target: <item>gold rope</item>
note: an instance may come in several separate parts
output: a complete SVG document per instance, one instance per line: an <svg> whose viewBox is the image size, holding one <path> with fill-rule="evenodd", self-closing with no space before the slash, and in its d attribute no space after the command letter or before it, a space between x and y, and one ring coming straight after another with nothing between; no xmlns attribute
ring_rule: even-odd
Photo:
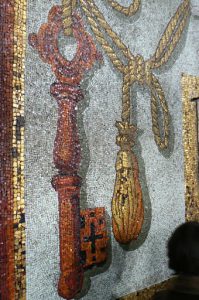
<svg viewBox="0 0 199 300"><path fill-rule="evenodd" d="M108 2L113 8L121 13L122 13L127 16L131 16L135 14L138 10L140 8L141 0L133 0L131 4L130 3L129 7L125 7L117 3L116 1L112 0L108 0Z"/></svg>
<svg viewBox="0 0 199 300"><path fill-rule="evenodd" d="M171 19L166 29L161 38L154 55L149 60L145 61L141 55L134 56L109 25L93 0L80 0L81 7L85 13L97 40L101 45L111 61L114 67L123 74L122 103L122 121L116 124L119 132L117 139L117 143L120 147L117 157L116 166L116 177L114 190L114 194L112 200L112 222L114 235L117 241L121 243L127 243L138 237L142 227L144 216L144 212L141 187L139 181L139 170L137 160L132 150L132 147L135 141L135 127L130 124L131 110L131 94L130 90L133 83L137 82L143 85L147 85L151 91L151 105L152 127L155 141L160 149L164 149L168 147L169 135L169 114L167 102L162 87L158 80L152 72L153 69L161 66L167 62L180 39L186 24L190 10L190 0L184 0L177 10L175 14ZM160 108L163 115L162 131L159 113ZM115 48L119 49L123 57L123 61L116 53ZM114 46L111 45L110 40L111 39ZM110 0L112 4L116 3Z"/></svg>
<svg viewBox="0 0 199 300"><path fill-rule="evenodd" d="M151 96L151 106L152 124L152 128L154 135L156 143L159 147L160 149L164 149L168 147L169 139L169 114L167 102L165 98L165 96L161 86L157 78L153 75L152 75ZM163 113L163 125L164 131L163 136L161 139L160 127L158 113L158 108L159 104L162 109Z"/></svg>
<svg viewBox="0 0 199 300"><path fill-rule="evenodd" d="M176 46L180 39L183 31L186 25L187 20L190 13L190 0L184 0L183 2L178 8L175 14L171 19L160 40L154 55L150 60L151 64L151 68L157 68L161 66L166 63L169 59Z"/></svg>
<svg viewBox="0 0 199 300"><path fill-rule="evenodd" d="M117 34L113 31L96 5L93 0L80 0L81 5L87 17L91 27L98 41L101 45L116 69L120 71L124 76L123 85L123 108L122 119L125 121L130 119L130 87L133 82L137 81L143 84L148 84L151 89L157 87L157 91L152 93L152 126L155 140L158 146L162 149L166 148L168 145L168 140L167 136L169 133L168 109L164 109L166 105L162 105L164 118L164 129L163 127L164 137L162 141L160 130L156 130L157 125L159 129L158 112L158 97L161 103L166 102L163 90L160 94L160 85L154 75L152 77L151 69L160 67L167 62L180 39L183 31L185 27L190 10L189 4L190 0L184 0L175 13L162 36L155 52L154 56L145 63L143 59L138 63L138 57L135 57L121 40ZM107 37L112 39L112 40L115 45L129 61L127 67L118 56L113 48L108 41ZM140 73L139 70L145 70L145 72ZM129 70L131 74L128 74ZM156 100L153 100L155 96Z"/></svg>
<svg viewBox="0 0 199 300"><path fill-rule="evenodd" d="M63 22L64 32L66 36L68 36L72 35L72 22L73 24L72 18L72 14L74 10L76 7L77 1L75 0L62 0L62 10Z"/></svg>
<svg viewBox="0 0 199 300"><path fill-rule="evenodd" d="M120 58L118 57L113 48L108 42L105 37L95 19L93 16L93 10L91 10L90 3L90 1L84 0L80 0L80 2L82 6L82 8L86 15L92 30L97 40L101 45L106 53L113 64L115 68L121 72L123 72L124 65L123 64ZM117 39L117 34L115 33L111 30L109 31L112 32L114 37L112 37L113 40L116 44L120 42L119 37ZM107 27L106 25L107 31L108 34L110 27ZM94 4L94 3L91 3L93 8ZM123 50L123 49L122 45L120 49ZM98 15L100 15L100 12L98 12ZM124 53L126 50L127 49L124 49ZM121 41L121 45L123 44Z"/></svg>
<svg viewBox="0 0 199 300"><path fill-rule="evenodd" d="M102 33L102 28L107 34L108 38L112 39L112 40L115 45L122 53L128 60L133 58L133 56L127 46L123 43L118 35L113 31L111 27L107 22L103 15L100 11L96 4L92 1L80 0L81 4L82 2L82 7L90 21L93 20L95 21L95 17L97 21L97 22L95 22L98 27L100 32ZM106 40L105 34L103 34L103 42L101 43L102 47L103 45L104 40ZM97 24L98 21L99 25Z"/></svg>

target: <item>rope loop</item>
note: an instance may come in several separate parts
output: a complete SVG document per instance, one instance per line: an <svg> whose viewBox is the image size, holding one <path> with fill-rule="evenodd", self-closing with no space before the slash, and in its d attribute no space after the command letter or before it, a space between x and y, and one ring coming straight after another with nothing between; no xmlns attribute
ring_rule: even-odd
<svg viewBox="0 0 199 300"><path fill-rule="evenodd" d="M117 1L112 0L108 0L108 2L112 7L113 8L119 12L129 17L134 15L139 9L141 4L141 0L133 0L131 4L127 7L121 5L117 3Z"/></svg>
<svg viewBox="0 0 199 300"><path fill-rule="evenodd" d="M87 17L88 21L97 40L101 45L111 61L114 67L123 74L122 101L122 122L130 124L131 104L131 87L135 81L143 85L147 84L151 91L151 103L152 127L156 143L160 149L164 149L168 147L169 135L169 115L167 102L161 86L159 82L152 72L153 68L158 68L165 64L169 59L180 39L187 23L190 12L190 0L183 0L176 12L168 24L160 40L153 56L149 59L145 61L141 55L134 56L126 45L122 41L118 35L113 30L104 17L94 0L79 0L82 8ZM114 0L107 0L113 8L125 14L125 12L122 8L126 10L130 9L130 7L124 7L120 5ZM121 54L127 59L128 63L125 65L115 49L119 49ZM131 5L131 10L135 3L140 4L139 0L134 0ZM159 116L159 109L163 115L163 124Z"/></svg>

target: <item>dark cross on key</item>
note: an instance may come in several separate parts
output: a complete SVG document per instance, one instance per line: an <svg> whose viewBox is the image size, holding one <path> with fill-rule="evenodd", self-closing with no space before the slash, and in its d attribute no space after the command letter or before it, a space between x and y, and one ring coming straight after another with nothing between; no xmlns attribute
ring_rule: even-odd
<svg viewBox="0 0 199 300"><path fill-rule="evenodd" d="M84 268L89 268L94 265L103 263L107 257L107 247L108 239L106 227L105 214L105 208L96 208L94 209L87 209L81 211L81 262Z"/></svg>
<svg viewBox="0 0 199 300"><path fill-rule="evenodd" d="M98 240L103 238L103 235L102 234L96 235L95 232L95 224L93 223L90 224L90 229L91 233L89 237L84 237L84 241L87 242L91 242L91 253L95 254L96 252L96 240ZM95 255L94 257L93 255L93 261L97 260L96 259Z"/></svg>

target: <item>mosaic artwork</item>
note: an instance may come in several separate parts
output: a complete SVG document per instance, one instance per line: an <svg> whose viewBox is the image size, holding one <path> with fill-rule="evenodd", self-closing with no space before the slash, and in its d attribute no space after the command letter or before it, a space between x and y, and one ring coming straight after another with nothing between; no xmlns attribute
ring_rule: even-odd
<svg viewBox="0 0 199 300"><path fill-rule="evenodd" d="M108 240L106 226L105 212L105 208L96 208L94 209L87 209L81 211L81 229L80 233L81 243L81 258L82 258L81 262L84 268L88 268L95 264L99 264L105 261L107 257L107 238Z"/></svg>
<svg viewBox="0 0 199 300"><path fill-rule="evenodd" d="M118 152L116 164L116 176L114 192L112 203L112 221L114 236L118 242L125 244L137 238L142 228L144 217L143 203L141 186L139 180L139 169L136 156L133 152L132 148L136 141L136 134L137 128L130 122L133 117L131 114L131 86L137 82L142 85L147 85L151 92L151 105L152 127L155 141L158 147L162 150L168 147L169 139L169 112L167 102L163 90L159 81L152 71L164 65L169 59L180 39L187 22L190 11L190 0L184 0L175 13L168 25L160 40L154 55L146 61L141 55L135 56L108 24L100 10L93 0L86 1L80 0L81 5L86 15L92 30L97 40L111 61L115 69L123 74L122 101L122 113L121 117L122 121L116 123L119 133L117 140L117 145L122 149ZM161 110L163 115L163 124L161 125L159 110ZM124 63L119 56L120 52L128 63ZM110 1L116 9L121 9L114 2ZM108 41L112 39L112 44ZM118 49L118 53L113 49Z"/></svg>
<svg viewBox="0 0 199 300"><path fill-rule="evenodd" d="M25 290L26 286L25 279L25 217L24 194L24 66L25 36L26 1L17 2L10 0L0 2L0 35L1 39L0 54L0 95L1 99L0 104L0 299L4 300L25 299Z"/></svg>
<svg viewBox="0 0 199 300"><path fill-rule="evenodd" d="M12 122L13 118L12 107L12 90L13 72L12 68L13 64L13 39L14 17L14 12L13 8L6 5L0 8L4 16L0 20L1 24L0 26L1 30L0 32L1 40L3 40L5 31L7 44L1 44L0 59L0 92L1 98L5 101L1 101L0 120L0 125L1 129L0 134L0 157L1 161L0 176L0 208L1 212L0 217L0 299L13 299L15 293L14 278L14 239L13 216L13 193L12 170L12 159L11 155L12 147ZM5 28L10 25L10 32Z"/></svg>
<svg viewBox="0 0 199 300"><path fill-rule="evenodd" d="M181 82L183 94L183 102L184 116L183 121L184 125L183 129L184 133L184 146L185 168L185 186L186 216L187 220L199 220L199 154L198 131L198 107L197 102L199 98L199 77L183 74L182 77Z"/></svg>
<svg viewBox="0 0 199 300"><path fill-rule="evenodd" d="M114 9L123 14L127 16L131 16L135 14L139 9L141 4L141 0L132 0L132 2L129 6L125 6L121 5L116 1L112 0L108 0L108 2Z"/></svg>
<svg viewBox="0 0 199 300"><path fill-rule="evenodd" d="M197 103L199 96L199 77L183 74L181 80L182 91L183 113L183 132L184 154L185 186L185 190L186 208L185 217L187 221L199 221L199 157L198 124L198 107ZM121 298L121 300L147 300L152 298L156 292L165 289L169 288L170 283L172 283L172 278L161 283L131 294L127 296Z"/></svg>
<svg viewBox="0 0 199 300"><path fill-rule="evenodd" d="M54 189L58 192L59 206L59 224L60 246L60 269L61 273L58 286L59 295L66 299L71 299L81 290L83 282L83 266L87 267L97 263L101 263L106 260L107 235L104 214L100 217L103 210L89 211L85 211L81 217L80 212L80 197L81 179L78 175L78 172L81 160L81 152L78 134L76 112L77 114L77 103L83 99L83 93L80 88L80 84L85 72L91 68L96 60L100 57L90 36L86 33L80 16L76 13L73 14L73 24L72 22L73 33L78 43L78 48L75 57L72 61L68 61L61 56L58 47L58 38L59 32L63 29L62 16L62 8L59 6L54 6L49 13L48 19L48 23L41 26L38 34L33 34L29 35L29 42L33 48L37 49L42 60L50 65L57 78L56 82L51 85L51 93L56 100L58 105L58 111L57 134L55 139L53 156L55 165L59 172L59 174L53 177L52 182ZM85 257L85 262L82 263L81 256L81 252ZM84 217L84 224L82 225L81 221Z"/></svg>
<svg viewBox="0 0 199 300"><path fill-rule="evenodd" d="M167 148L169 141L169 111L162 87L153 70L166 64L182 36L190 12L188 0L183 1L168 25L153 56L145 61L143 57L132 53L110 26L94 1L62 0L62 6L55 6L50 10L47 22L41 26L39 32L29 36L29 43L39 55L42 61L49 65L57 79L51 86L50 91L58 106L57 131L53 151L53 158L57 173L52 179L52 187L57 191L59 206L60 268L60 277L58 285L58 294L65 299L72 299L82 288L84 273L87 269L106 261L108 256L107 249L108 242L107 225L104 207L80 209L80 192L82 185L82 179L78 174L82 159L77 126L77 104L84 99L84 91L79 87L87 72L92 69L96 61L102 62L102 55L98 51L91 35L86 32L81 16L75 8L81 8L98 42L102 47L116 70L123 75L122 102L122 119L115 124L118 130L117 144L120 148L116 164L116 177L112 207L112 225L115 238L120 243L125 244L137 238L142 228L144 217L143 195L140 180L140 172L137 158L132 149L136 141L137 128L131 123L131 86L136 82L151 89L151 105L152 127L156 143L160 150ZM24 69L26 21L26 1L2 0L0 4L0 36L2 42L0 48L0 164L0 300L26 300L25 225L24 180ZM198 220L199 191L198 180L198 156L196 99L199 98L198 87L198 77L183 75L182 82L184 113L183 117L184 129L185 180L186 192L186 220ZM73 34L78 44L76 55L72 61L66 60L60 53L58 45L58 35L63 29L66 39ZM141 0L134 0L127 6L120 5L117 1L107 0L111 10L128 18L140 10ZM148 299L158 290L167 286L167 282L137 292L121 299ZM120 50L123 55L123 60L118 54ZM162 112L162 123L158 111Z"/></svg>

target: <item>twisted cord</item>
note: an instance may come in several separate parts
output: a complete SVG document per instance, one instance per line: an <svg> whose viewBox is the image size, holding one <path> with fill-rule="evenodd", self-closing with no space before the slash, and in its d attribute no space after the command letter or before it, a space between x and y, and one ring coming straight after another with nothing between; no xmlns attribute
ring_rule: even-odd
<svg viewBox="0 0 199 300"><path fill-rule="evenodd" d="M114 9L123 14L127 16L131 16L135 14L139 9L140 8L141 0L133 0L132 3L128 6L130 7L125 7L117 3L116 1L112 0L108 0L108 2Z"/></svg>
<svg viewBox="0 0 199 300"><path fill-rule="evenodd" d="M169 23L160 40L155 53L153 57L150 59L151 63L151 68L157 68L161 66L166 63L169 59L174 50L182 35L184 29L186 25L188 17L190 13L190 0L184 0L184 1L178 8L175 14L171 19Z"/></svg>
<svg viewBox="0 0 199 300"><path fill-rule="evenodd" d="M168 107L162 87L156 77L152 74L151 69L160 67L167 62L180 39L186 24L190 10L190 0L184 0L182 4L178 8L175 14L171 19L160 41L153 57L145 62L141 56L134 56L117 35L106 21L103 15L95 4L93 0L80 0L80 2L98 42L99 42L107 54L116 69L123 73L123 87L122 120L124 122L130 122L130 87L136 80L142 84L148 84L151 89L151 102L152 128L156 144L162 149L166 148L168 145L169 129L169 118ZM117 46L128 60L128 64L126 66L116 54L115 51L105 37L105 33L111 38L115 46ZM163 138L161 134L159 122L158 107L160 104L163 114Z"/></svg>
<svg viewBox="0 0 199 300"><path fill-rule="evenodd" d="M131 104L130 106L131 100L131 91L130 93L131 85L131 77L129 72L126 72L126 73L123 78L122 96L122 121L125 122L130 123L130 110Z"/></svg>
<svg viewBox="0 0 199 300"><path fill-rule="evenodd" d="M113 64L118 70L124 74L123 85L123 92L122 115L122 120L125 122L130 122L130 88L132 83L131 76L132 72L133 74L131 63L125 67L121 60L117 57L115 52L112 47L108 43L94 18L95 16L101 26L105 31L108 35L128 59L131 59L130 62L133 62L134 56L130 52L128 48L122 42L115 32L111 28L109 24L106 21L102 14L94 3L93 1L88 1L80 0L83 9L87 17L93 31L97 39L109 57Z"/></svg>
<svg viewBox="0 0 199 300"><path fill-rule="evenodd" d="M62 0L62 15L64 31L65 35L68 36L72 35L72 25L73 23L72 18L72 14L76 6L76 0Z"/></svg>
<svg viewBox="0 0 199 300"><path fill-rule="evenodd" d="M125 66L123 73L123 80L122 97L123 95L122 102L122 121L130 123L130 112L131 94L130 90L133 83L137 81L143 84L144 84L146 76L145 75L146 71L145 70L145 63L143 57L142 57L138 55L139 56L137 56L130 60L127 66Z"/></svg>
<svg viewBox="0 0 199 300"><path fill-rule="evenodd" d="M151 107L152 123L152 127L154 138L156 143L160 149L164 149L168 147L169 135L169 115L167 102L163 91L161 86L158 80L150 71L150 66L147 65L146 66L142 56L137 56L135 59L129 62L128 66L126 66L124 72L123 86L122 93L123 91L122 108L122 121L126 123L130 123L130 104L131 94L130 89L133 83L137 81L142 84L147 84L151 90ZM162 135L161 133L159 121L160 120L158 110L160 105L163 116L163 126Z"/></svg>
<svg viewBox="0 0 199 300"><path fill-rule="evenodd" d="M169 137L169 115L167 101L166 101L164 93L160 84L157 78L152 74L151 83L151 105L152 125L152 129L153 131L156 144L158 145L160 149L164 149L168 147ZM161 137L161 136L158 111L158 105L160 105L163 113L163 137ZM158 102L159 99L159 104Z"/></svg>
<svg viewBox="0 0 199 300"><path fill-rule="evenodd" d="M117 55L114 50L104 36L104 35L100 29L92 14L92 10L93 11L90 5L89 5L91 1L81 0L80 1L82 8L86 15L89 23L93 32L94 33L97 40L101 45L104 50L110 59L112 63L116 69L123 73L124 65Z"/></svg>
<svg viewBox="0 0 199 300"><path fill-rule="evenodd" d="M123 43L118 35L113 31L111 27L107 22L103 15L100 11L96 4L92 0L88 0L87 3L88 6L90 6L90 10L93 16L92 18L96 18L99 24L107 34L109 38L111 38L114 43L122 52L124 56L128 59L132 59L133 57L133 56L127 46Z"/></svg>

